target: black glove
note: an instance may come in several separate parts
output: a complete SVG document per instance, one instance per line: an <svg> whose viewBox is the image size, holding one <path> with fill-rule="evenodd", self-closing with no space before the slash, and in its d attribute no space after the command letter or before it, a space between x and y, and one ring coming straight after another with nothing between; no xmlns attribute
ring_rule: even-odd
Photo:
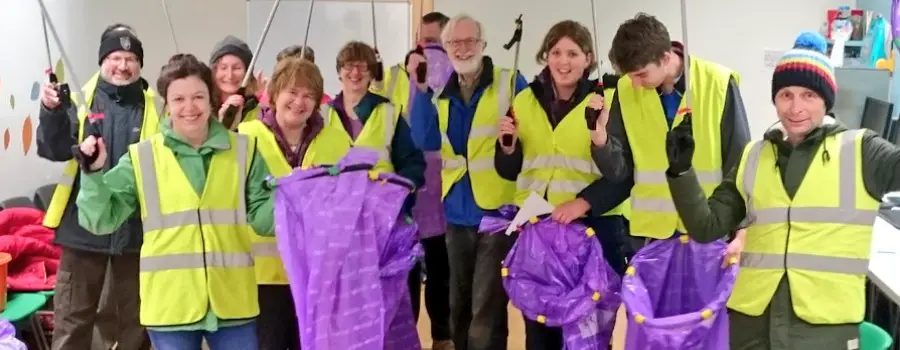
<svg viewBox="0 0 900 350"><path fill-rule="evenodd" d="M692 129L692 113L686 113L682 122L666 134L666 149L669 166L666 174L671 177L677 177L689 170L692 166L692 159L694 152L694 141Z"/></svg>

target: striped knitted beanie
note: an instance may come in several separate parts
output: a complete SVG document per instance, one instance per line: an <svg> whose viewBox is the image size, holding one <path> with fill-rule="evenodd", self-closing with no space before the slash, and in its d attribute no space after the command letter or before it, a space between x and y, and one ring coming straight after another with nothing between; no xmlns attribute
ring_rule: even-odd
<svg viewBox="0 0 900 350"><path fill-rule="evenodd" d="M819 94L825 102L826 110L830 111L834 104L837 87L834 71L829 59L826 55L827 45L825 38L819 33L807 31L800 34L795 41L793 48L785 53L778 62L775 68L772 79L772 95L773 103L777 93L783 88L791 86L798 86L807 88Z"/></svg>

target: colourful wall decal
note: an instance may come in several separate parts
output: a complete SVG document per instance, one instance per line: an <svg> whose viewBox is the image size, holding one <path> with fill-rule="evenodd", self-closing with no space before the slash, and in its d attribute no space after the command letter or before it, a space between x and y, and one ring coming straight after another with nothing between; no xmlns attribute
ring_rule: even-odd
<svg viewBox="0 0 900 350"><path fill-rule="evenodd" d="M15 97L14 95L10 95L9 100L9 105L11 109L15 109Z"/></svg>
<svg viewBox="0 0 900 350"><path fill-rule="evenodd" d="M40 83L36 81L32 84L30 98L31 101L37 101L39 97L40 93Z"/></svg>
<svg viewBox="0 0 900 350"><path fill-rule="evenodd" d="M23 123L22 130L22 139L24 155L28 155L29 152L32 145L34 132L32 123L32 119L29 114L25 119Z"/></svg>
<svg viewBox="0 0 900 350"><path fill-rule="evenodd" d="M4 133L4 134L3 140L4 150L8 149L8 148L10 141L10 133L8 128L7 128Z"/></svg>

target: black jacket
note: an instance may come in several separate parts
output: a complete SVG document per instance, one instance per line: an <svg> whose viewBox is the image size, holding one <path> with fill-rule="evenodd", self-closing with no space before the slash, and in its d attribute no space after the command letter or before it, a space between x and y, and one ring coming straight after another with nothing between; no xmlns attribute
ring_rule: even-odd
<svg viewBox="0 0 900 350"><path fill-rule="evenodd" d="M99 79L91 106L92 113L104 113L101 133L107 148L108 156L104 170L110 170L127 151L129 145L139 141L143 122L144 106L144 91L149 87L144 79L127 86L115 86ZM116 255L126 252L139 252L142 242L143 231L140 220L136 214L111 235L93 235L79 225L75 202L80 186L80 171L76 176L73 189L60 224L56 231L54 243L69 248ZM78 143L78 122L75 108L49 110L42 106L39 115L40 122L37 129L37 149L39 157L56 162L68 161L73 158L71 147Z"/></svg>

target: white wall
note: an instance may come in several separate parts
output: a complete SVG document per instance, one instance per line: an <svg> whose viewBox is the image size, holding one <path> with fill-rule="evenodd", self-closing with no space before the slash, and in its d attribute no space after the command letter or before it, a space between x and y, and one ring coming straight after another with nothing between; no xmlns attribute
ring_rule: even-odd
<svg viewBox="0 0 900 350"><path fill-rule="evenodd" d="M825 20L825 10L842 5L855 5L856 0L759 0L753 1L687 0L689 44L691 53L717 62L737 71L741 77L741 89L749 116L752 135L757 138L776 120L771 101L771 69L763 66L764 49L784 50L789 49L798 33L803 30L817 30ZM487 51L497 63L511 68L513 61L513 52L504 51L502 47L513 33L515 15L523 14L524 30L519 67L528 78L541 69L535 62L534 56L546 31L556 22L567 19L574 19L591 28L591 16L590 1L586 0L434 0L436 10L451 16L464 12L482 21L486 31ZM596 0L600 58L605 59L613 36L620 23L642 11L654 15L666 24L673 39L682 39L680 1L642 0L619 1Z"/></svg>
<svg viewBox="0 0 900 350"><path fill-rule="evenodd" d="M4 54L0 56L0 181L0 200L17 195L31 196L35 188L55 181L61 165L47 162L37 157L34 135L37 125L38 103L32 93L34 83L46 81L44 71L47 67L39 7L36 0L0 1L0 32L3 36ZM160 1L142 0L45 0L52 19L62 37L66 51L75 66L76 74L83 84L98 68L98 51L100 34L107 25L117 22L129 24L135 28L144 45L145 53L144 77L154 85L160 68L175 51ZM229 34L244 38L246 31L246 2L242 0L180 0L168 1L180 48L184 52L194 53L202 60L206 61L214 43ZM23 136L23 124L30 118L33 126L29 135ZM60 57L51 38L52 57L55 63ZM4 147L4 134L9 131L9 147ZM15 97L15 109L10 104L10 95Z"/></svg>

